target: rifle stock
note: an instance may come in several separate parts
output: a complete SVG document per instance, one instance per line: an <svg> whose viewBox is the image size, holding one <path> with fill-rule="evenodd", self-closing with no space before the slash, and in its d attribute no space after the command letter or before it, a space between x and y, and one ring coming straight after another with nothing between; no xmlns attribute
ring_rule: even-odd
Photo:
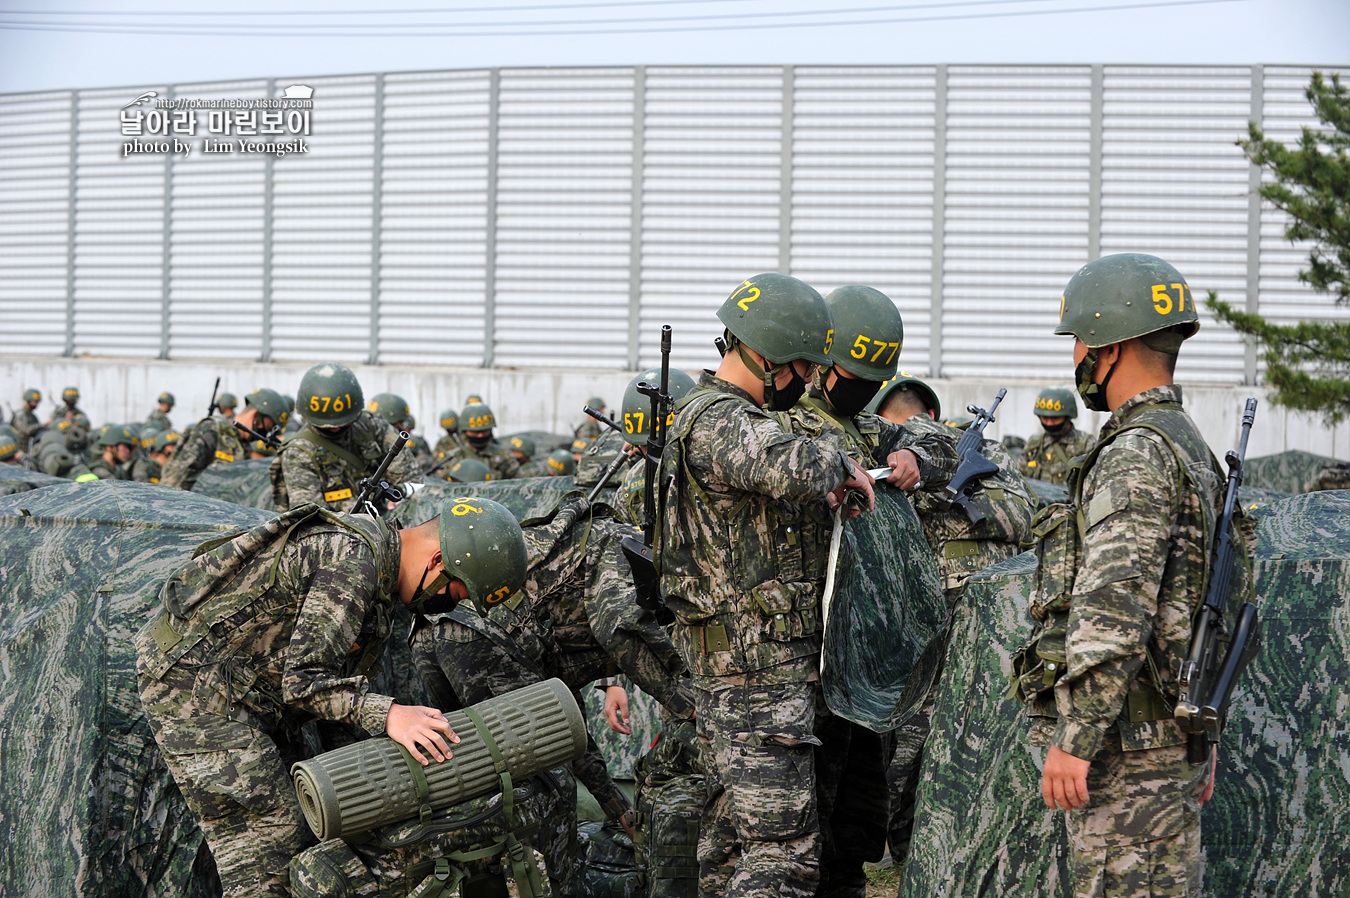
<svg viewBox="0 0 1350 898"><path fill-rule="evenodd" d="M645 609L654 612L663 623L672 619L662 600L659 573L654 561L653 550L658 518L661 512L658 492L656 488L661 457L664 451L666 422L672 405L669 389L669 360L671 349L671 326L663 325L661 333L661 380L658 386L641 381L636 389L651 400L651 428L645 452L644 517L642 542L628 536L621 541L621 548L632 569L637 603Z"/></svg>

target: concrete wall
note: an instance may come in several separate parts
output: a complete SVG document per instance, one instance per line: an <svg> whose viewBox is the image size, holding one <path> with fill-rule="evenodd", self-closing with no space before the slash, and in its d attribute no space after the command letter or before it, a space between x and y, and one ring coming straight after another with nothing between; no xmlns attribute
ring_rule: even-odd
<svg viewBox="0 0 1350 898"><path fill-rule="evenodd" d="M76 385L82 393L81 406L95 423L141 421L155 408L155 397L164 389L175 393L178 403L171 416L180 428L200 417L208 404L215 377L221 376L221 388L239 396L264 385L293 395L308 363L276 364L141 361L125 359L25 357L0 357L0 402L5 403L5 420L21 401L22 390L34 386L45 394L39 412L45 419L63 388ZM587 398L598 393L616 408L632 373L609 370L544 369L496 369L381 365L355 367L366 396L390 391L407 398L418 421L417 430L433 441L440 434L436 419L443 407L461 408L465 395L480 393L497 414L500 432L535 429L566 433L582 421L581 407ZM1235 445L1244 397L1254 394L1262 399L1248 453L1253 457L1294 448L1350 460L1350 422L1329 430L1313 417L1276 408L1266 400L1263 387L1186 385L1185 404L1218 454ZM986 408L1000 385L1009 390L989 434L1033 434L1039 425L1032 413L1034 398L1047 381L1005 380L932 380L948 414L973 402ZM1077 423L1095 430L1107 418L1103 413L1084 413ZM1062 386L1073 383L1067 361ZM716 361L710 350L708 366Z"/></svg>

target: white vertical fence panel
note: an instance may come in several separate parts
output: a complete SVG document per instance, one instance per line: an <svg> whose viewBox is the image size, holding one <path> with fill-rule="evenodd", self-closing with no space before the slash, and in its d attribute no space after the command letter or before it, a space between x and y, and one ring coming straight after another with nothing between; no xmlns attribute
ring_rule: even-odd
<svg viewBox="0 0 1350 898"><path fill-rule="evenodd" d="M178 358L215 358L258 359L262 348L262 305L264 254L265 157L257 154L203 152L204 144L218 145L218 141L269 140L211 133L210 110L197 109L195 135L177 135L181 141L192 141L197 147L185 157L175 157L172 171L170 356ZM261 99L267 96L267 82L255 81L193 85L174 91L175 99Z"/></svg>
<svg viewBox="0 0 1350 898"><path fill-rule="evenodd" d="M36 94L0 95L0 342L0 352L60 355L66 348L68 218L70 178L68 145L71 129L72 96L68 91Z"/></svg>
<svg viewBox="0 0 1350 898"><path fill-rule="evenodd" d="M1243 348L1234 330L1216 325L1202 303L1209 289L1240 307L1245 306L1248 227L1248 163L1234 141L1245 133L1251 108L1251 67L1187 68L1107 66L1104 79L1103 253L1146 252L1167 259L1181 272L1192 289L1202 322L1200 334L1188 341L1176 369L1179 381L1234 382L1243 379Z"/></svg>
<svg viewBox="0 0 1350 898"><path fill-rule="evenodd" d="M633 138L634 72L630 69L516 70L502 72L499 120L496 256L497 260L494 363L505 366L536 365L544 357L553 365L622 368L627 362L629 269L631 238L631 167Z"/></svg>
<svg viewBox="0 0 1350 898"><path fill-rule="evenodd" d="M315 90L309 153L288 155L274 162L272 297L273 356L279 360L365 360L370 353L372 241L372 167L375 114L373 75L309 79L303 82Z"/></svg>
<svg viewBox="0 0 1350 898"><path fill-rule="evenodd" d="M825 292L845 284L864 284L882 290L896 303L904 322L905 340L899 361L904 370L926 373L930 332L934 126L934 72L932 68L797 67L794 86L791 229L791 272Z"/></svg>
<svg viewBox="0 0 1350 898"><path fill-rule="evenodd" d="M1072 369L1069 346L1053 333L1064 283L1088 259L1088 162L1091 78L1089 67L952 67L948 69L944 294L942 324L943 376L1067 377Z"/></svg>
<svg viewBox="0 0 1350 898"><path fill-rule="evenodd" d="M380 359L389 363L475 365L482 359L484 340L485 229L486 225L489 73L481 71L387 75L384 90L384 154L383 158Z"/></svg>
<svg viewBox="0 0 1350 898"><path fill-rule="evenodd" d="M717 355L710 342L723 330L714 313L745 276L778 269L783 73L780 68L647 68L643 198L640 362L644 367L659 361L659 326L670 323L674 330L672 365L695 372L702 366L715 366Z"/></svg>

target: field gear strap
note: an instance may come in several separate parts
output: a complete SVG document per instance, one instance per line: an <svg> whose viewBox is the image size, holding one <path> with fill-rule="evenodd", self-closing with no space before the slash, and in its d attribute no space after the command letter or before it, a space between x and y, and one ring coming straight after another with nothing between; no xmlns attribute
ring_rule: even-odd
<svg viewBox="0 0 1350 898"><path fill-rule="evenodd" d="M476 728L493 761L494 767L499 776L503 798L502 808L506 831L505 842L506 854L521 898L544 898L543 882L532 851L519 840L514 812L514 790L510 773L500 749L480 714L470 706L462 710Z"/></svg>
<svg viewBox="0 0 1350 898"><path fill-rule="evenodd" d="M354 454L338 445L311 426L306 425L292 437L292 441L297 440L305 440L316 446L337 456L350 465L357 471L364 471L368 463Z"/></svg>

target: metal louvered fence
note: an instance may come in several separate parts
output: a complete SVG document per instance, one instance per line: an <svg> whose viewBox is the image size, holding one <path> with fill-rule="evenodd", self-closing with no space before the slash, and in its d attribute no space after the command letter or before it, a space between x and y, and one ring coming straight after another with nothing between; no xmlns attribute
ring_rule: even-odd
<svg viewBox="0 0 1350 898"><path fill-rule="evenodd" d="M1314 120L1303 94L1311 69L1298 67L954 66L901 67L664 67L448 71L0 95L0 354L290 362L334 358L371 363L632 370L654 361L659 324L676 326L676 365L706 363L718 305L742 277L762 270L786 270L826 291L844 283L868 283L891 295L905 319L904 368L936 377L1063 377L1067 351L1052 331L1063 284L1081 263L1099 254L1143 250L1173 261L1193 286L1280 320L1346 315L1296 280L1307 253L1283 240L1283 216L1255 197L1260 176L1235 145L1252 119L1286 142ZM312 126L303 153L204 152L206 142L248 138L209 130L204 112L195 135L171 133L192 151L124 154L126 105L148 89L171 101L279 98L292 82L313 88ZM1183 353L1178 376L1190 382L1255 383L1258 359L1230 330L1208 325Z"/></svg>

